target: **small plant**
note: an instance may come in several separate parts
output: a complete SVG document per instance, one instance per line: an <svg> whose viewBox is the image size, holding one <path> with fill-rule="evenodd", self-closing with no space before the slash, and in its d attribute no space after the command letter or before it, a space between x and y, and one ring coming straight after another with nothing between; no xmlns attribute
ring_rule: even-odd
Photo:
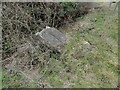
<svg viewBox="0 0 120 90"><path fill-rule="evenodd" d="M72 2L62 2L59 4L63 7L64 11L63 14L61 12L61 15L63 15L71 14L73 12L77 9L79 8L77 7L81 4L80 3Z"/></svg>

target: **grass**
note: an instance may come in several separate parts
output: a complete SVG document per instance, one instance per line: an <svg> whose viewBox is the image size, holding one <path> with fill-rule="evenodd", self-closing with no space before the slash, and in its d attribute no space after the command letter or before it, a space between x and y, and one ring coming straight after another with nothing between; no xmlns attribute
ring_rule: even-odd
<svg viewBox="0 0 120 90"><path fill-rule="evenodd" d="M0 71L0 89L2 89L2 71Z"/></svg>
<svg viewBox="0 0 120 90"><path fill-rule="evenodd" d="M70 38L70 40L65 49L64 52L61 57L62 57L62 61L58 61L52 58L51 59L47 65L43 70L39 70L39 75L43 75L44 76L40 79L49 85L44 87L52 87L56 88L57 87L61 88L62 87L83 88L116 88L118 84L118 77L119 73L117 72L118 64L118 48L117 44L118 36L118 25L117 20L118 22L118 17L117 13L115 14L114 15L112 10L108 10L107 6L106 8L102 8L102 10L98 12L96 11L95 13L91 13L85 16L82 21L86 22L87 23L93 24L94 28L95 29L85 31L81 33L81 28L75 30L68 33ZM33 82L26 81L25 77L19 75L11 76L11 74L10 73L4 74L6 70L3 70L3 79L2 77L3 83L3 87L7 88L8 87L39 87L38 82L37 80L33 80L35 81ZM82 22L78 20L77 22ZM84 29L85 29L89 27L85 27Z"/></svg>

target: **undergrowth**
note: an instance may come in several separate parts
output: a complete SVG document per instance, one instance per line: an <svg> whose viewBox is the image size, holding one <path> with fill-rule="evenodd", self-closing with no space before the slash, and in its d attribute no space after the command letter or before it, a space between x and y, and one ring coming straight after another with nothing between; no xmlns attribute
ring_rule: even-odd
<svg viewBox="0 0 120 90"><path fill-rule="evenodd" d="M119 74L117 70L118 68L118 47L117 43L118 39L118 16L117 11L114 15L112 9L108 8L107 3L105 7L102 3L101 3L95 5L98 5L97 7L101 7L101 8L95 10L94 12L90 13L83 18L79 18L77 22L77 28L76 25L75 25L70 28L68 27L69 31L67 34L69 40L62 54L61 55L61 61L57 60L51 57L49 61L40 62L44 60L41 55L39 59L38 57L39 62L36 63L34 68L33 66L32 69L33 70L29 70L30 66L24 70L22 71L18 69L23 68L24 68L24 65L22 67L18 65L20 64L21 65L23 64L17 63L19 64L17 65L12 62L11 66L7 65L5 69L3 69L3 76L2 80L3 84L3 88L14 87L38 87L61 88L116 88L118 85L118 76ZM16 57L16 60L20 61L23 63L24 60L25 64L30 64L25 61L30 59L32 57L28 57L28 55L24 55L26 56L21 56L20 58ZM9 67L13 69L12 70L8 69ZM100 4L104 7L98 6L100 5ZM43 64L45 65L40 65Z"/></svg>

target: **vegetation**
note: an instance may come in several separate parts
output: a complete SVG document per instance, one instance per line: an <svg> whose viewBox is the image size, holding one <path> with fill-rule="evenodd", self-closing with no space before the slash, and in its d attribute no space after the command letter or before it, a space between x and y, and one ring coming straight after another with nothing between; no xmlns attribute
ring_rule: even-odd
<svg viewBox="0 0 120 90"><path fill-rule="evenodd" d="M77 3L71 2L65 3L61 2L57 3L39 3L35 2L29 3L31 2L21 3L23 2L15 3L11 3L6 2L2 3L2 16L3 14L2 19L3 29L2 31L4 36L3 37L3 58L5 58L9 57L8 55L12 56L10 55L15 52L16 52L16 50L17 46L24 43L25 41L25 37L31 34L41 30L47 26L56 27L56 28L61 26L68 22L72 21L73 20L77 17L82 16L82 15L87 13L89 9L87 6L86 8L84 4L87 4L85 3Z"/></svg>
<svg viewBox="0 0 120 90"><path fill-rule="evenodd" d="M2 71L3 76L2 78L3 88L14 87L27 87L34 88L38 87L49 88L62 88L60 87L67 88L114 88L118 87L118 76L120 73L117 72L118 67L118 50L117 52L118 47L117 43L118 39L118 16L117 12L113 14L113 9L109 8L109 4L105 3L96 3L93 11L88 13L83 16L77 16L73 15L73 12L79 12L78 8L81 3L68 3L63 3L34 3L33 10L31 3L4 3L3 6L3 20L3 54L3 58L2 62L3 66L3 73ZM48 54L46 54L35 52L31 52L31 48L35 48L30 44L30 40L28 36L37 31L38 26L41 26L41 29L45 27L40 24L34 23L31 22L37 22L35 17L30 18L29 15L31 11L33 12L40 13L39 10L42 10L42 7L36 8L41 5L46 6L52 6L53 4L57 7L61 6L60 10L64 9L61 14L57 14L61 12L55 12L57 13L56 17L60 17L63 22L60 26L57 24L60 20L56 19L55 20L56 25L50 22L46 24L46 21L49 21L49 18L45 19L44 24L47 25L53 26L60 29L61 25L66 22L63 21L69 21L69 19L66 20L65 18L71 16L74 22L70 23L61 29L67 34L68 41L63 52L61 53L60 57L60 61L53 58L43 57ZM13 22L15 17L9 16L9 13L11 13L10 9L14 12L19 12L17 18L15 19L21 22ZM13 8L15 7L23 7L22 10L23 12L26 8L27 15L26 13L21 13L21 8ZM12 52L9 48L17 46L17 50L12 48ZM48 13L46 7L46 12L45 17L47 17ZM24 24L26 29L22 28ZM74 10L73 7L77 7ZM10 30L14 30L11 33ZM15 25L16 28L12 27ZM84 13L86 13L86 8ZM82 10L84 11L82 7L81 11ZM28 21L30 24L29 26ZM7 16L6 18L7 14L9 18ZM43 11L45 14L44 10Z"/></svg>

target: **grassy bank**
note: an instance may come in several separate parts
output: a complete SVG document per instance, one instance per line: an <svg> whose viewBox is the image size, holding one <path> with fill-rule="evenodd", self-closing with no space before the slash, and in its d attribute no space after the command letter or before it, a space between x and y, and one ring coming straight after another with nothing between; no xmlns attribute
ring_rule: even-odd
<svg viewBox="0 0 120 90"><path fill-rule="evenodd" d="M4 88L11 87L39 87L66 88L116 88L118 84L118 76L119 74L117 70L118 68L118 19L118 15L117 11L114 13L113 9L110 9L107 4L102 3L101 6L97 6L101 8L96 9L92 12L82 18L78 18L74 25L70 27L64 28L64 30L62 30L67 32L68 40L68 42L64 51L61 56L62 60L63 61L59 61L52 58L51 59L42 70L38 68L31 71L20 72L14 71L9 71L5 69L3 69L3 86Z"/></svg>

